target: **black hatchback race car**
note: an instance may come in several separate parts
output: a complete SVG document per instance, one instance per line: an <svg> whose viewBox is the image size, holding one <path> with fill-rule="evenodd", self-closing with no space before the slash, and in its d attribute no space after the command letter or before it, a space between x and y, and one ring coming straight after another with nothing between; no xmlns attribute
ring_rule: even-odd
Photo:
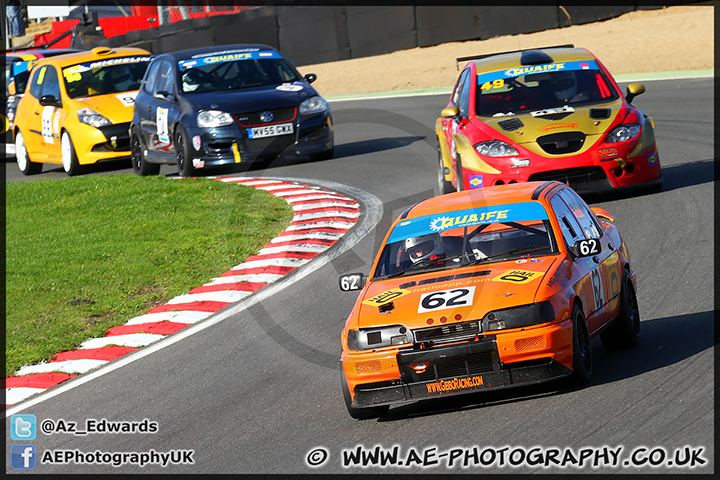
<svg viewBox="0 0 720 480"><path fill-rule="evenodd" d="M161 164L177 164L180 176L189 176L195 169L276 158L280 155L307 156L313 159L328 159L334 154L334 133L330 109L327 103L310 84L317 78L314 74L301 75L293 64L278 50L263 44L235 44L178 51L157 56L149 66L135 102L134 116L130 126L133 171L140 175L158 174Z"/></svg>

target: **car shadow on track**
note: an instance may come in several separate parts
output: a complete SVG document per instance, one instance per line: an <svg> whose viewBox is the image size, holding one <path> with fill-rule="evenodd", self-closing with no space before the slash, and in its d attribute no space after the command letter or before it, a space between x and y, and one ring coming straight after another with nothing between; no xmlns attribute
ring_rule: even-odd
<svg viewBox="0 0 720 480"><path fill-rule="evenodd" d="M595 338L592 343L594 362L594 374L588 386L577 387L569 385L565 379L539 384L442 398L436 398L390 408L389 414L377 420L381 422L390 422L394 421L466 410L470 410L554 396L627 379L683 362L689 358L713 347L714 331L714 311L703 312L642 321L639 346L631 349L608 352L603 349L599 338Z"/></svg>
<svg viewBox="0 0 720 480"><path fill-rule="evenodd" d="M341 160L356 156L376 153L386 151L390 151L407 146L419 141L423 141L423 138L410 136L400 137L380 138L347 143L336 145L333 156L329 159L314 159L308 156L281 156L271 160L259 161L248 163L234 164L218 167L209 168L205 170L197 170L192 174L196 176L218 176L248 173L255 175L261 175L266 171L270 176L274 168L328 161ZM175 172L166 174L166 176L177 176Z"/></svg>
<svg viewBox="0 0 720 480"><path fill-rule="evenodd" d="M712 182L715 180L714 163L714 159L707 159L686 163L662 167L663 183L661 191L650 187L638 187L634 189L607 192L602 194L591 194L583 195L583 198L590 204L625 199L634 197L661 193Z"/></svg>

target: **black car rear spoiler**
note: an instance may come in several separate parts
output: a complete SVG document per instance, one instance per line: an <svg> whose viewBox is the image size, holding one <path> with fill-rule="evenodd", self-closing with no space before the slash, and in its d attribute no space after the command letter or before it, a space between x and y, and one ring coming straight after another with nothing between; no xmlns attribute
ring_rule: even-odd
<svg viewBox="0 0 720 480"><path fill-rule="evenodd" d="M552 49L559 48L574 48L574 44L563 44L565 45L560 45L541 47L537 47L525 49L506 51L473 56L462 57L456 58L456 69L459 70L459 63L467 61L476 60L492 56L501 55L511 53L517 53L532 50Z"/></svg>

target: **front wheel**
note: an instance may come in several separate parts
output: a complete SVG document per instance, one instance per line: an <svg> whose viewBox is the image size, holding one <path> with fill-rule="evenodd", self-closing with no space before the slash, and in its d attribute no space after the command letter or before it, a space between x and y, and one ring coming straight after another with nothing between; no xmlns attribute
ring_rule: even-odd
<svg viewBox="0 0 720 480"><path fill-rule="evenodd" d="M640 318L639 309L635 292L631 279L627 271L624 270L621 287L620 307L618 317L600 335L601 341L605 350L615 350L631 348L638 344L640 329Z"/></svg>
<svg viewBox="0 0 720 480"><path fill-rule="evenodd" d="M591 343L582 310L579 305L575 304L572 311L573 331L573 372L570 378L571 383L578 385L587 384L591 379L593 368L593 361Z"/></svg>
<svg viewBox="0 0 720 480"><path fill-rule="evenodd" d="M160 165L147 162L142 154L142 146L137 135L133 135L131 141L131 149L132 153L131 160L132 166L134 173L141 176L154 175L158 175L160 170Z"/></svg>
<svg viewBox="0 0 720 480"><path fill-rule="evenodd" d="M387 405L363 408L356 408L352 406L352 401L344 372L341 370L341 378L344 401L348 412L351 417L358 420L363 420L377 418L385 416L389 410L389 406Z"/></svg>
<svg viewBox="0 0 720 480"><path fill-rule="evenodd" d="M445 177L445 168L442 155L441 148L438 142L437 152L438 156L438 186L440 194L441 195L453 192L455 190L451 182L448 182Z"/></svg>
<svg viewBox="0 0 720 480"><path fill-rule="evenodd" d="M176 130L175 135L174 145L176 153L176 157L179 177L187 177L191 175L193 171L192 160L192 154L190 150L190 143L183 127L179 125Z"/></svg>
<svg viewBox="0 0 720 480"><path fill-rule="evenodd" d="M70 137L67 131L63 131L61 139L62 162L64 170L68 176L74 176L80 174L82 169L78 161L77 155Z"/></svg>
<svg viewBox="0 0 720 480"><path fill-rule="evenodd" d="M16 158L17 164L21 172L25 175L30 175L39 173L42 168L42 164L31 161L29 157L22 133L19 130L15 138Z"/></svg>

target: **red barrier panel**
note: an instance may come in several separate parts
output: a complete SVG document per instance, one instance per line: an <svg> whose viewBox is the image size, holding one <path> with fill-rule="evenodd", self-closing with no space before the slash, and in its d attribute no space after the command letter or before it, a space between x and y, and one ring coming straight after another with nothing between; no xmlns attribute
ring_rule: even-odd
<svg viewBox="0 0 720 480"><path fill-rule="evenodd" d="M158 22L149 23L148 18L157 18L150 15L143 15L141 16L115 17L103 17L98 19L98 24L102 29L103 33L106 38L125 34L130 31L152 28L158 28ZM52 22L52 32L35 36L35 45L39 46L49 42L71 29L81 21L77 20L66 20ZM71 36L69 35L52 46L52 48L71 48Z"/></svg>

